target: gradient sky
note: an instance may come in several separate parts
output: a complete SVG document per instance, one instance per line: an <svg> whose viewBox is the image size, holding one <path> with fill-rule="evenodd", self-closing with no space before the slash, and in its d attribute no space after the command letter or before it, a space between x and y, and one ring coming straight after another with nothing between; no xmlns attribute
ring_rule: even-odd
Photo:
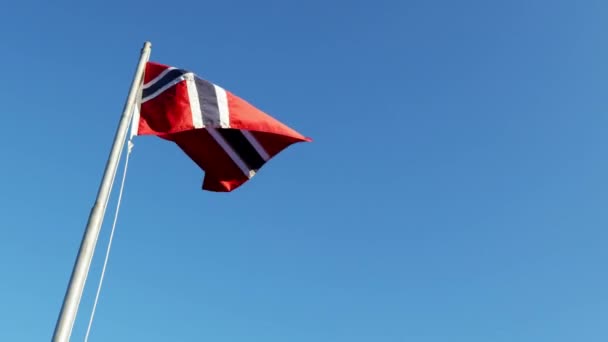
<svg viewBox="0 0 608 342"><path fill-rule="evenodd" d="M425 1L116 1L80 2L23 0L5 3L0 11L1 66L0 99L5 128L0 138L2 153L0 211L0 341L50 341L89 212L90 211L143 41L152 41L152 60L190 70L240 96L315 141L292 146L267 164L252 180L231 194L220 194L201 191L202 172L172 143L152 137L136 137L116 235L90 341L431 342L560 342L608 340L608 229L608 92L608 2L599 0ZM114 196L102 231L72 339L83 340L109 234Z"/></svg>

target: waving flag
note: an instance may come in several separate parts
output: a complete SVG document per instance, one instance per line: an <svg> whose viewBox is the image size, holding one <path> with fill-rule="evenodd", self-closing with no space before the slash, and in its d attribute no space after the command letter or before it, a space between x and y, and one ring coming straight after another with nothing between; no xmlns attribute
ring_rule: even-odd
<svg viewBox="0 0 608 342"><path fill-rule="evenodd" d="M250 179L268 161L280 152L294 143L310 141L309 139L221 87L200 78L192 72L152 62L146 64L139 115L135 115L133 126L135 135L154 135L176 143L205 173L203 189L211 191L224 192L232 191Z"/></svg>

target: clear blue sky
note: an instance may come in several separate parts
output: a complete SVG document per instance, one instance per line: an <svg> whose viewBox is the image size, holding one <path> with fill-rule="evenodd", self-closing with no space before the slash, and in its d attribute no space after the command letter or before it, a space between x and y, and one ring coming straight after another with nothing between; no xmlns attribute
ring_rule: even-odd
<svg viewBox="0 0 608 342"><path fill-rule="evenodd" d="M150 136L136 139L118 229L90 341L431 342L608 341L608 209L608 43L607 1L514 0L510 1L189 1L175 2L110 0L91 4L24 0L3 4L0 17L2 79L0 93L3 120L0 213L0 341L49 341L143 41L153 42L152 60L191 70L241 96L315 141L293 146L268 163L255 178L230 195L200 191L202 172L172 144ZM107 217L72 339L81 342L85 331L112 221Z"/></svg>

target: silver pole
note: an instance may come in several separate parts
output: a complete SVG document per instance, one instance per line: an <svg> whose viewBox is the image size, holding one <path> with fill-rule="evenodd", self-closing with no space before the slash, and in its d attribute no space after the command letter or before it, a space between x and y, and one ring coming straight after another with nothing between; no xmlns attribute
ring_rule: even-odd
<svg viewBox="0 0 608 342"><path fill-rule="evenodd" d="M70 338L89 270L102 224L113 181L125 142L129 124L133 114L133 108L139 94L139 90L147 61L149 60L151 49L151 42L145 42L134 77L114 139L94 206L91 211L75 264L73 268L71 278L64 299L59 317L57 321L52 342L68 342Z"/></svg>

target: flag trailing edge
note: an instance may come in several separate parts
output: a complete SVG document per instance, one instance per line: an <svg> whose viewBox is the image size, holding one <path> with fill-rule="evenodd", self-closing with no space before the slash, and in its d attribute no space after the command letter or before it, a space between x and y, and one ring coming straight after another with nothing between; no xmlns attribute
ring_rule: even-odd
<svg viewBox="0 0 608 342"><path fill-rule="evenodd" d="M203 190L219 192L231 192L253 177L266 162L294 143L311 141L311 140L227 90L201 78L190 71L154 62L147 62L139 102L134 114L131 135L152 135L173 142L194 162L205 172Z"/></svg>

